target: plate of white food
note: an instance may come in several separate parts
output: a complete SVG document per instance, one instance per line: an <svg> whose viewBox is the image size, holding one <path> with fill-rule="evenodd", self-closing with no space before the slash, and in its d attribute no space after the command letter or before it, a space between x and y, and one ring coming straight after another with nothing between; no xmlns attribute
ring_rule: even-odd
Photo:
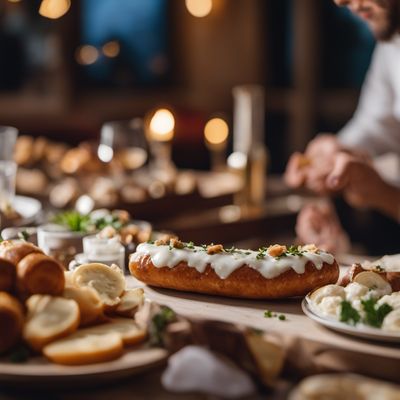
<svg viewBox="0 0 400 400"><path fill-rule="evenodd" d="M391 284L378 273L370 271L363 271L355 276L345 287L335 284L326 285L309 293L302 302L302 307L305 314L315 321L331 329L347 334L374 340L400 343L400 292L392 290Z"/></svg>

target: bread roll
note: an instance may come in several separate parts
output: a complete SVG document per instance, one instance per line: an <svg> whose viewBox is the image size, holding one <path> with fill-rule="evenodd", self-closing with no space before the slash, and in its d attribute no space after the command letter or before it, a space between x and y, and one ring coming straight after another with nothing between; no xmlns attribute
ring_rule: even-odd
<svg viewBox="0 0 400 400"><path fill-rule="evenodd" d="M75 286L80 287L90 287L96 290L105 306L109 309L114 310L120 302L120 297L124 291L125 287L125 279L121 271L118 267L112 267L99 263L90 263L88 264L83 264L74 270L72 276L72 281Z"/></svg>
<svg viewBox="0 0 400 400"><path fill-rule="evenodd" d="M42 294L59 295L63 292L65 284L64 269L55 259L44 254L36 253L31 253L22 259L17 265L17 283L18 291L23 295Z"/></svg>
<svg viewBox="0 0 400 400"><path fill-rule="evenodd" d="M3 292L0 292L0 354L10 349L20 340L24 321L24 317L22 305L13 297L7 293Z"/></svg>
<svg viewBox="0 0 400 400"><path fill-rule="evenodd" d="M0 256L15 265L17 265L23 258L32 253L36 253L43 254L43 251L38 247L28 242L20 242L6 241L1 243L0 248Z"/></svg>
<svg viewBox="0 0 400 400"><path fill-rule="evenodd" d="M125 316L132 316L135 312L144 302L144 290L141 288L131 289L125 290L121 297L121 300L117 307L115 311L118 315Z"/></svg>
<svg viewBox="0 0 400 400"><path fill-rule="evenodd" d="M97 292L93 288L87 287L66 287L63 293L63 297L75 300L79 306L80 314L80 326L84 326L93 323L100 318L103 314L103 304Z"/></svg>
<svg viewBox="0 0 400 400"><path fill-rule="evenodd" d="M15 288L16 278L16 269L14 264L5 259L0 257L0 291L12 292Z"/></svg>
<svg viewBox="0 0 400 400"><path fill-rule="evenodd" d="M147 334L146 330L141 327L131 318L110 318L108 322L98 325L91 327L80 329L76 334L85 335L105 335L111 332L115 332L119 334L125 346L135 345L141 342L146 338Z"/></svg>
<svg viewBox="0 0 400 400"><path fill-rule="evenodd" d="M339 267L332 255L314 248L288 249L284 246L275 245L258 252L249 250L229 249L223 249L222 245L213 245L206 248L183 243L175 241L168 244L163 243L159 244L142 243L131 257L129 267L132 274L138 279L150 285L180 290L235 297L269 299L297 296L301 296L318 287L337 281L339 274Z"/></svg>
<svg viewBox="0 0 400 400"><path fill-rule="evenodd" d="M60 297L55 297L47 295L35 295L30 297L26 303L28 310L27 320L23 330L23 336L27 343L35 350L39 351L47 344L57 339L67 336L76 330L79 324L80 317L78 304L73 300Z"/></svg>
<svg viewBox="0 0 400 400"><path fill-rule="evenodd" d="M68 365L82 365L108 361L115 359L122 355L123 349L123 343L120 335L114 331L104 335L93 335L89 334L85 335L79 331L63 339L58 340L44 347L43 353L47 358L56 363Z"/></svg>

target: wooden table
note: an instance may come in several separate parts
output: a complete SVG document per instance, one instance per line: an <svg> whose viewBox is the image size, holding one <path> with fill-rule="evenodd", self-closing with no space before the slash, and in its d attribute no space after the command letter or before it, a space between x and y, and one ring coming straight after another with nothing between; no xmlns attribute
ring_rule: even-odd
<svg viewBox="0 0 400 400"><path fill-rule="evenodd" d="M301 309L301 299L292 299L273 301L246 300L179 292L171 290L147 287L131 276L127 280L129 287L144 286L146 296L150 299L170 307L179 314L191 318L202 318L246 325L283 336L303 339L314 343L316 348L314 356L320 358L320 364L326 363L327 370L348 371L357 372L383 379L398 380L398 367L400 363L400 344L374 342L338 333L321 326L305 316ZM285 314L286 320L282 321L277 318L265 318L263 312L267 309L279 313ZM334 353L340 358L343 365L329 365L331 361L328 357ZM301 356L301 348L298 355Z"/></svg>

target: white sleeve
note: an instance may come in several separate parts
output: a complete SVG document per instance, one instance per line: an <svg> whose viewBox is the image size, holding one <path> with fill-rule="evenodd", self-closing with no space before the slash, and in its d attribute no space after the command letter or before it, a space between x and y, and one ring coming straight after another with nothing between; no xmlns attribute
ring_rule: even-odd
<svg viewBox="0 0 400 400"><path fill-rule="evenodd" d="M356 148L368 151L372 155L377 155L385 153L393 149L393 145L398 146L398 135L400 135L400 126L399 121L395 118L393 113L394 97L393 86L390 81L390 75L387 69L388 65L388 61L385 52L390 49L385 48L385 44L378 44L374 52L372 62L362 89L360 100L356 111L353 117L339 133L338 140L345 146L351 148Z"/></svg>

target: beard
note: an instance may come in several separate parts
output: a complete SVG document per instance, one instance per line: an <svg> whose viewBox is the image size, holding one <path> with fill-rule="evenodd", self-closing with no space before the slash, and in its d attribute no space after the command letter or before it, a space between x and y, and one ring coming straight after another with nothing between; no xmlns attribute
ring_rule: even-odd
<svg viewBox="0 0 400 400"><path fill-rule="evenodd" d="M394 35L400 31L400 0L375 0L377 4L386 10L386 20L378 26L370 26L374 34L377 39L383 41L387 41L391 39Z"/></svg>

